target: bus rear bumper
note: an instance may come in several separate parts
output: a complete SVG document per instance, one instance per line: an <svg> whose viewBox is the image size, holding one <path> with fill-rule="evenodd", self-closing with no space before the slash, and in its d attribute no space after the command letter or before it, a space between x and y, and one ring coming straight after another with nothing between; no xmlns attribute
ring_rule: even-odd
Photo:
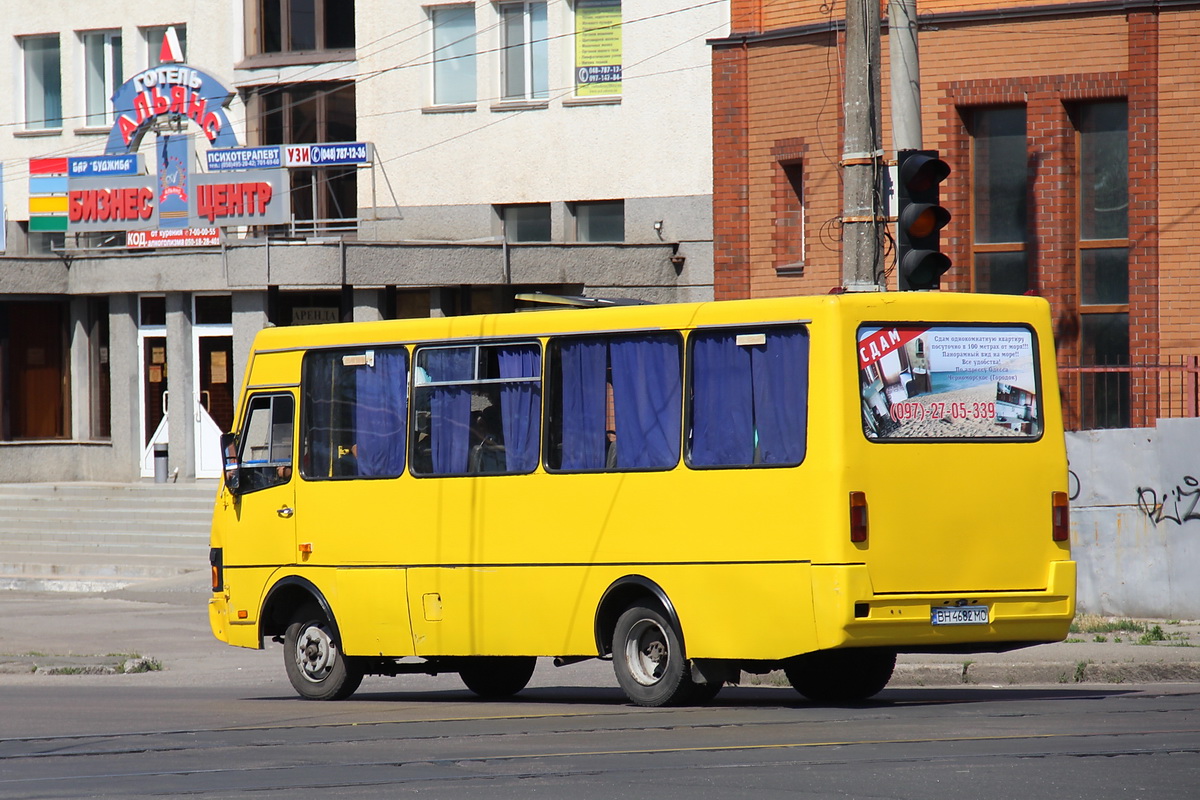
<svg viewBox="0 0 1200 800"><path fill-rule="evenodd" d="M1047 587L1043 590L987 591L951 593L874 594L867 565L813 565L812 573L817 639L820 649L847 647L884 647L902 652L917 651L968 652L1002 651L1029 645L1060 641L1066 637L1075 612L1076 564L1072 561L1060 561L1049 564ZM961 613L941 614L936 625L932 615L935 609L975 609Z"/></svg>

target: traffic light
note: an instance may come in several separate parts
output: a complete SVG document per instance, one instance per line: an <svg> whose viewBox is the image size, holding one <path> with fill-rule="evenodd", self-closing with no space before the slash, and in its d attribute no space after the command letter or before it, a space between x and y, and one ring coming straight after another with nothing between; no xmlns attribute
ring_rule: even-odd
<svg viewBox="0 0 1200 800"><path fill-rule="evenodd" d="M949 166L933 150L900 150L898 154L898 236L897 262L899 290L938 289L941 275L951 267L951 260L939 250L939 232L950 220L951 214L939 204L939 184L947 178L950 172Z"/></svg>

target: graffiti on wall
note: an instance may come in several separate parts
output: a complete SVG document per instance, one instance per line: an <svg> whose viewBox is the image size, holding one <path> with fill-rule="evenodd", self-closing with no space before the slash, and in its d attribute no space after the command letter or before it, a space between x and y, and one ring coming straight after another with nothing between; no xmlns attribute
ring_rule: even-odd
<svg viewBox="0 0 1200 800"><path fill-rule="evenodd" d="M1161 494L1154 488L1138 486L1137 491L1137 506L1156 525L1162 522L1170 522L1180 525L1191 520L1200 520L1200 480L1190 475L1184 475L1182 484L1178 484L1170 490L1164 490Z"/></svg>

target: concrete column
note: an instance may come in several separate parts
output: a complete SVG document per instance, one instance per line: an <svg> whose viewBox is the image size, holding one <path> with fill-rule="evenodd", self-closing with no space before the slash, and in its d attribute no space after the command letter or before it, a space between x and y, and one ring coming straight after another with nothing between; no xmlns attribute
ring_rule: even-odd
<svg viewBox="0 0 1200 800"><path fill-rule="evenodd" d="M438 287L430 288L430 317L443 317L447 316L445 306L447 302L452 302L447 295L451 290Z"/></svg>
<svg viewBox="0 0 1200 800"><path fill-rule="evenodd" d="M71 426L71 439L78 441L92 439L91 422L92 400L91 396L90 341L88 297L73 297L70 302L71 332L69 350Z"/></svg>
<svg viewBox="0 0 1200 800"><path fill-rule="evenodd" d="M255 335L268 325L267 302L267 293L263 291L233 292L231 301L233 328L233 358L232 373L235 384L235 397L239 397L243 388L245 374L249 354Z"/></svg>
<svg viewBox="0 0 1200 800"><path fill-rule="evenodd" d="M353 288L353 298L352 321L356 322L371 321L378 321L383 319L384 293L383 289L365 289Z"/></svg>
<svg viewBox="0 0 1200 800"><path fill-rule="evenodd" d="M140 459L144 443L141 439L140 428L141 399L143 391L139 367L138 316L138 298L136 294L112 294L109 299L109 346L111 394L111 426L114 473L107 479L137 481L140 475Z"/></svg>
<svg viewBox="0 0 1200 800"><path fill-rule="evenodd" d="M166 296L166 316L168 408L168 469L171 474L177 474L179 480L194 481L195 477L196 380L193 371L193 346L191 294L186 292L169 292Z"/></svg>

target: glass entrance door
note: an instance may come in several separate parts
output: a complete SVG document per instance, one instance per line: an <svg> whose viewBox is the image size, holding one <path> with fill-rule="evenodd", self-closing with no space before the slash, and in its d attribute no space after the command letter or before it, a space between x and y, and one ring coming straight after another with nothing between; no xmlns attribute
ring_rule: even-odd
<svg viewBox="0 0 1200 800"><path fill-rule="evenodd" d="M140 401L141 409L139 442L141 446L140 473L142 477L154 477L154 446L168 444L167 422L169 397L167 389L168 372L166 328L166 307L165 296L139 296L138 332L139 344L139 370L141 386Z"/></svg>

